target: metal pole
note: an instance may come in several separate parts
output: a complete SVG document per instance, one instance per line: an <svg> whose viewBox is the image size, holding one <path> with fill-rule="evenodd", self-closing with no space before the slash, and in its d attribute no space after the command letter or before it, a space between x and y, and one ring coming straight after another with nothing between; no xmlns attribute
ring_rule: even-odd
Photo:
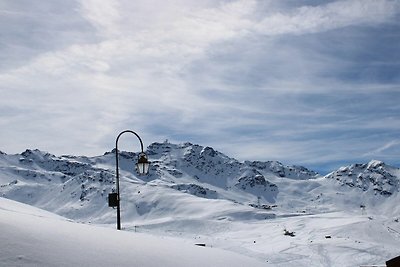
<svg viewBox="0 0 400 267"><path fill-rule="evenodd" d="M120 199L119 182L119 166L118 153L118 149L117 145L118 141L118 137L117 139L116 144L116 182L117 200L117 230L119 230L121 229L120 214Z"/></svg>
<svg viewBox="0 0 400 267"><path fill-rule="evenodd" d="M141 152L143 152L143 143L139 135L134 132L130 130L125 130L118 135L116 139L115 151L116 159L116 181L117 201L117 230L121 230L120 208L120 196L119 177L119 167L118 148L118 142L121 135L125 133L129 132L135 135L139 139L141 146Z"/></svg>

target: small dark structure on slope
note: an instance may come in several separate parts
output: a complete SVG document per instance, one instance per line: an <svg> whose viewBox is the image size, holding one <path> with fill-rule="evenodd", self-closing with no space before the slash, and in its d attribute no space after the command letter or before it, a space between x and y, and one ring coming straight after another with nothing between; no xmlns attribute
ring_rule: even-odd
<svg viewBox="0 0 400 267"><path fill-rule="evenodd" d="M386 262L386 266L389 267L400 267L400 256L398 256L394 258L387 261Z"/></svg>

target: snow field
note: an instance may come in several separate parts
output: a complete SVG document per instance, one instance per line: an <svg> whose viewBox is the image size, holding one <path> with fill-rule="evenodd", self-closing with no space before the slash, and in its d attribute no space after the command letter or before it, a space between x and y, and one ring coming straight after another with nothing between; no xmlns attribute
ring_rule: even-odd
<svg viewBox="0 0 400 267"><path fill-rule="evenodd" d="M176 238L151 236L147 234L122 231L90 225L75 223L58 216L27 205L0 198L0 238L2 242L2 248L0 252L0 261L3 266L146 266L150 267L167 266L242 266L264 266L261 262L235 253L215 248L199 247Z"/></svg>

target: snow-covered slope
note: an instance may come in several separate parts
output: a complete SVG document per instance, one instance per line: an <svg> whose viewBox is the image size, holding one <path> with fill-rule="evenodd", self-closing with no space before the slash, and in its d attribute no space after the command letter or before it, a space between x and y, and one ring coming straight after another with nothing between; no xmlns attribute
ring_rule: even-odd
<svg viewBox="0 0 400 267"><path fill-rule="evenodd" d="M2 244L0 251L0 265L5 266L94 266L152 266L156 267L163 266L170 267L185 266L235 266L239 267L250 266L264 266L259 261L234 253L215 248L200 247L180 239L168 237L156 237L145 234L122 231L107 228L75 223L61 217L39 209L6 199L0 197L0 237Z"/></svg>
<svg viewBox="0 0 400 267"><path fill-rule="evenodd" d="M374 263L378 264L400 253L397 249L400 245L399 200L399 169L374 161L367 164L358 164L342 168L324 177L301 166L288 166L276 161L240 162L208 147L188 143L175 144L165 143L152 143L147 149L151 164L150 175L137 177L134 170L135 153L120 152L122 226L125 230L149 233L158 236L173 236L237 252L255 257L267 265L332 266L335 259L340 259L342 267ZM37 150L28 150L21 154L13 155L0 154L0 196L36 206L76 221L115 227L115 210L107 206L107 195L115 189L115 155L113 150L97 157L57 156ZM287 232L294 231L296 236L284 235L286 227ZM357 179L366 180L367 187ZM324 235L333 235L329 240ZM355 257L357 250L361 257Z"/></svg>

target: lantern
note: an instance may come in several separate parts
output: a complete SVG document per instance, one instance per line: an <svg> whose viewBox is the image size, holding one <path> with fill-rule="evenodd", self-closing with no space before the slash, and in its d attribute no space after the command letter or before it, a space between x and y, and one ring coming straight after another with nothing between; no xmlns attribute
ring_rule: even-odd
<svg viewBox="0 0 400 267"><path fill-rule="evenodd" d="M149 170L149 167L150 163L147 158L147 155L143 152L139 154L138 158L138 162L136 164L136 169L139 174L139 175L143 175L148 174Z"/></svg>

